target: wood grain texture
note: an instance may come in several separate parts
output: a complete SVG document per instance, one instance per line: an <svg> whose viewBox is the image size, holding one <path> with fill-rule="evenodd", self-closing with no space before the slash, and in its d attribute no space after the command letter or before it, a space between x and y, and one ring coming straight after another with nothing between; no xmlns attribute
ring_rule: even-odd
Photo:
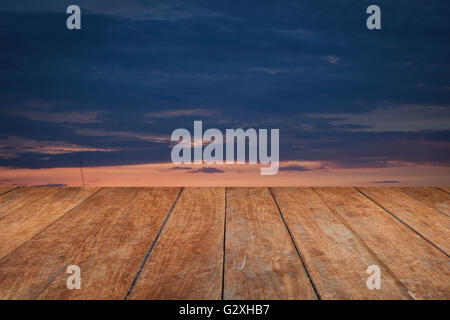
<svg viewBox="0 0 450 320"><path fill-rule="evenodd" d="M400 188L402 192L406 193L414 199L420 202L428 207L433 209L450 217L450 194L447 193L438 188L430 187L426 188L414 187L403 187L405 188Z"/></svg>
<svg viewBox="0 0 450 320"><path fill-rule="evenodd" d="M44 197L49 195L57 190L56 188L46 188L21 188L6 193L0 196L0 219L2 219L8 215L17 212L29 210L34 210L39 209L39 202L36 206L35 203L39 201Z"/></svg>
<svg viewBox="0 0 450 320"><path fill-rule="evenodd" d="M355 189L349 188L276 188L272 190L283 215L281 216L269 190L265 188L207 188L186 188L172 210L180 188L32 188L22 187L0 195L0 253L0 299L124 299L133 284L131 299L221 299L273 299L316 299L314 289L308 277L308 272L320 297L326 299L450 299L450 258L430 243L449 245L443 235L448 235L448 193L441 188L362 188L361 191L371 192L397 219ZM366 269L369 264L379 265L382 272L382 290L369 290L365 287L368 276ZM82 273L81 290L68 290L66 268L72 264L80 266ZM407 226L428 234L429 242ZM302 260L297 253L294 242L299 250Z"/></svg>
<svg viewBox="0 0 450 320"><path fill-rule="evenodd" d="M450 299L450 274L448 257L414 232L357 191L349 188L314 188L325 202L342 220L378 257L408 289L412 297L419 299Z"/></svg>
<svg viewBox="0 0 450 320"><path fill-rule="evenodd" d="M450 187L441 187L439 188L450 194Z"/></svg>
<svg viewBox="0 0 450 320"><path fill-rule="evenodd" d="M182 193L159 239L141 273L129 299L196 299L200 300L209 299L214 300L221 299L223 262L223 251L225 204L225 188L185 188Z"/></svg>
<svg viewBox="0 0 450 320"><path fill-rule="evenodd" d="M283 215L320 296L323 299L411 299L406 289L385 265L380 263L379 259L353 234L325 204L315 191L310 188L273 188L272 190ZM379 265L383 276L382 286L380 290L369 290L367 286L367 279L370 275L365 272L370 265Z"/></svg>
<svg viewBox="0 0 450 320"><path fill-rule="evenodd" d="M124 299L148 247L152 242L159 229L164 218L176 197L178 189L160 188L104 188L86 201L80 206L60 219L30 241L0 261L0 299ZM81 269L81 290L68 290L66 286L66 270L68 265L78 265Z"/></svg>
<svg viewBox="0 0 450 320"><path fill-rule="evenodd" d="M16 187L0 187L0 196L12 190L18 188Z"/></svg>
<svg viewBox="0 0 450 320"><path fill-rule="evenodd" d="M371 188L358 188L362 192L372 200L411 227L436 246L448 254L450 251L450 218L441 212L436 210L420 201L415 199L399 188ZM426 189L422 188L420 194L424 195Z"/></svg>
<svg viewBox="0 0 450 320"><path fill-rule="evenodd" d="M0 259L4 257L51 224L97 191L99 188L21 188L3 195L0 199Z"/></svg>
<svg viewBox="0 0 450 320"><path fill-rule="evenodd" d="M227 196L226 245L224 291L224 299L317 299L316 295L292 241L270 193L267 188L228 188Z"/></svg>

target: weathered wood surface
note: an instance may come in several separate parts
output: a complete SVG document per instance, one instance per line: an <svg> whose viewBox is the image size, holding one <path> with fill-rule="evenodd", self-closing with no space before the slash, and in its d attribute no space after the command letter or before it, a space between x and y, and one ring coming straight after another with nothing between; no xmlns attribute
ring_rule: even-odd
<svg viewBox="0 0 450 320"><path fill-rule="evenodd" d="M445 192L450 193L450 187L441 187L439 188L445 191Z"/></svg>
<svg viewBox="0 0 450 320"><path fill-rule="evenodd" d="M16 187L0 187L0 196L12 190L16 189Z"/></svg>
<svg viewBox="0 0 450 320"><path fill-rule="evenodd" d="M10 190L0 187L0 299L286 299L450 299L450 260L447 254L449 233L448 220L449 188L249 188L142 188L21 188ZM78 265L81 269L81 290L69 290L66 286L68 265ZM369 275L365 272L370 264L381 267L381 290L369 290L366 285Z"/></svg>
<svg viewBox="0 0 450 320"><path fill-rule="evenodd" d="M273 188L273 193L290 230L296 244L310 273L321 299L411 299L406 288L364 243L348 228L340 220L327 206L312 188ZM366 278L370 275L366 272L368 266L379 265L383 276L382 286L380 290L368 290Z"/></svg>
<svg viewBox="0 0 450 320"><path fill-rule="evenodd" d="M406 226L356 190L349 188L316 188L316 190L327 205L342 219L343 223L359 237L371 251L375 253L382 263L387 266L408 290L412 297L418 299L450 299L450 275L449 260L447 256L428 242L413 232Z"/></svg>
<svg viewBox="0 0 450 320"><path fill-rule="evenodd" d="M128 299L195 299L202 300L206 299L217 300L221 299L223 270L223 250L225 207L225 188L185 188L182 193L159 239L151 253L137 282Z"/></svg>
<svg viewBox="0 0 450 320"><path fill-rule="evenodd" d="M313 299L317 298L309 279L273 199L267 188L228 188L227 193L227 214L226 225L224 299Z"/></svg>
<svg viewBox="0 0 450 320"><path fill-rule="evenodd" d="M383 208L406 224L435 245L447 254L450 252L450 218L446 215L425 204L421 201L415 199L399 188L359 188L359 190L378 205ZM422 190L422 197L426 193Z"/></svg>
<svg viewBox="0 0 450 320"><path fill-rule="evenodd" d="M30 241L0 261L0 299L123 299L126 295L147 249L152 242L177 195L178 189L130 188L104 188L77 208L66 215ZM66 270L68 265L79 265L82 275L81 290L68 290L66 284L67 275Z"/></svg>
<svg viewBox="0 0 450 320"><path fill-rule="evenodd" d="M99 188L20 188L7 193L0 197L0 259L2 258L47 227L96 192Z"/></svg>
<svg viewBox="0 0 450 320"><path fill-rule="evenodd" d="M432 208L438 212L443 213L450 217L450 194L438 188L426 188L410 187L405 188L400 188L403 192L407 194L416 200L429 207Z"/></svg>

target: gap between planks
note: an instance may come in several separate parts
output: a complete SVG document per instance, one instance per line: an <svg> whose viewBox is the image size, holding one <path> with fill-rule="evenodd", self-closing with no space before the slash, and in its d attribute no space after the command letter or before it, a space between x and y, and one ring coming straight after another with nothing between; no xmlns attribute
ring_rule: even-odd
<svg viewBox="0 0 450 320"><path fill-rule="evenodd" d="M271 195L275 205L276 206L284 225L287 231L295 249L298 255L305 270L312 287L316 296L318 300L321 300L321 297L315 285L308 268L304 260L300 251L295 242L291 232L288 226L277 201L272 191L271 187L269 187L268 190Z"/></svg>
<svg viewBox="0 0 450 320"><path fill-rule="evenodd" d="M0 257L0 262L25 245L41 234L43 232L53 225L58 221L76 209L93 196L97 194L99 191L103 189L104 188L99 188L99 189L88 196L72 208L50 223L42 229L40 230L31 237L22 243L13 250L8 253L2 257ZM16 188L12 190L15 190L19 188Z"/></svg>
<svg viewBox="0 0 450 320"><path fill-rule="evenodd" d="M139 277L132 292L127 300L178 300L205 299L220 300L222 287L223 253L224 203L225 188L185 188L173 210L173 211Z"/></svg>
<svg viewBox="0 0 450 320"><path fill-rule="evenodd" d="M382 266L392 278L398 286L402 288L409 293L411 292L407 288L395 274L371 248L366 243L359 235L350 225L350 224L346 222L336 210L332 207L314 187L310 189L319 197L321 201L330 211L353 235L362 247L366 249L370 256L376 261L378 265Z"/></svg>
<svg viewBox="0 0 450 320"><path fill-rule="evenodd" d="M450 187L435 187L436 189L448 194L450 194Z"/></svg>
<svg viewBox="0 0 450 320"><path fill-rule="evenodd" d="M227 197L228 187L225 187L224 206L224 224L223 243L223 254L222 265L223 263L222 270L222 285L221 300L224 300L225 284L225 269L226 249L226 229L227 209Z"/></svg>
<svg viewBox="0 0 450 320"><path fill-rule="evenodd" d="M448 258L439 250L429 244L403 224L374 203L352 188L317 188L313 190L324 196L324 200L335 213L346 221L357 234L364 237L364 241L381 259L407 287L410 295L422 299L448 299L448 285L445 280L448 275ZM412 263L413 258L414 267L404 268ZM398 250L402 250L403 254L398 254ZM358 212L363 209L361 217ZM365 223L370 219L370 225Z"/></svg>
<svg viewBox="0 0 450 320"><path fill-rule="evenodd" d="M9 189L7 188L2 192L0 192L0 196L4 195L20 188L21 187L13 187Z"/></svg>
<svg viewBox="0 0 450 320"><path fill-rule="evenodd" d="M375 204L379 207L384 211L403 224L412 231L428 243L448 257L450 257L446 252L437 245L430 240L414 228L400 218L392 212L386 208L384 206L373 199L360 189L360 188L355 187L353 188L366 198Z"/></svg>
<svg viewBox="0 0 450 320"><path fill-rule="evenodd" d="M166 216L163 221L159 230L156 236L149 247L144 257L129 289L125 297L124 296L124 300L128 300L128 299L132 292L138 280L140 275L154 248L161 234L175 207L184 189L182 186L174 202L170 208Z"/></svg>

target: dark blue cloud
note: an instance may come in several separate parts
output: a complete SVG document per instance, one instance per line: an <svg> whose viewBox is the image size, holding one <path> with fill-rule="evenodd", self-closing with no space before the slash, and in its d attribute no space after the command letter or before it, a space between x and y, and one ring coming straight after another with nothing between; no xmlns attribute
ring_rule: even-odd
<svg viewBox="0 0 450 320"><path fill-rule="evenodd" d="M195 170L189 171L189 173L204 173L213 174L218 173L222 173L225 171L216 168L210 167L202 167L202 168Z"/></svg>
<svg viewBox="0 0 450 320"><path fill-rule="evenodd" d="M290 166L281 167L280 166L279 171L309 171L312 169L303 166L295 165L288 165Z"/></svg>
<svg viewBox="0 0 450 320"><path fill-rule="evenodd" d="M335 119L316 115L369 113L382 106L413 106L423 110L424 119L436 106L448 110L450 106L450 43L450 22L447 17L450 7L449 1L376 1L382 8L382 31L369 32L365 27L365 10L370 1L225 1L77 1L82 9L82 31L68 31L65 27L65 8L71 1L7 1L0 3L0 71L0 165L23 167L71 166L81 156L88 165L127 164L169 161L170 151L168 142L157 141L179 127L192 128L192 120L204 120L204 127L232 128L243 127L281 128L281 160L331 160L346 166L384 166L390 161L415 161L423 163L448 164L450 160L449 147L450 130L436 130L424 124L422 130L390 132L371 132L371 126L364 123L336 123ZM100 151L56 154L11 151L7 146L12 136L57 143L63 142L86 148L115 149L112 153ZM203 115L184 113L180 116L154 117L147 115L180 110L210 110ZM81 121L82 113L98 113L94 121ZM73 119L59 120L61 114L73 115ZM449 111L441 113L450 120Z"/></svg>

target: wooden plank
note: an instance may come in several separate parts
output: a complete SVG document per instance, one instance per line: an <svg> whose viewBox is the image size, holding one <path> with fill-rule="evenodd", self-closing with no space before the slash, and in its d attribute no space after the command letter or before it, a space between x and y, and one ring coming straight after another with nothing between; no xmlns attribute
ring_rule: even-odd
<svg viewBox="0 0 450 320"><path fill-rule="evenodd" d="M174 188L104 188L77 208L66 215L29 242L0 261L0 299L123 299L127 293L147 249L154 239L179 190ZM68 290L66 286L67 276L66 271L67 265L78 265L81 269L81 290Z"/></svg>
<svg viewBox="0 0 450 320"><path fill-rule="evenodd" d="M419 233L425 238L446 253L450 252L450 218L446 215L432 208L413 198L399 188L377 188L370 187L358 189L380 206L398 218Z"/></svg>
<svg viewBox="0 0 450 320"><path fill-rule="evenodd" d="M440 213L450 216L450 194L439 188L433 187L405 187L400 189L414 199L422 203L430 208L435 210Z"/></svg>
<svg viewBox="0 0 450 320"><path fill-rule="evenodd" d="M438 187L448 193L450 193L450 187Z"/></svg>
<svg viewBox="0 0 450 320"><path fill-rule="evenodd" d="M325 204L314 190L310 188L274 188L273 192L281 211L312 278L321 299L411 299L405 287L379 259L353 234ZM369 290L367 286L367 279L370 275L365 272L370 265L379 265L383 276L382 286L380 290Z"/></svg>
<svg viewBox="0 0 450 320"><path fill-rule="evenodd" d="M0 196L12 190L18 188L16 187L0 187Z"/></svg>
<svg viewBox="0 0 450 320"><path fill-rule="evenodd" d="M0 219L2 219L8 215L15 212L20 211L31 210L35 210L38 206L33 207L33 203L40 200L45 196L50 194L56 190L56 188L27 188L23 187L4 194L0 198Z"/></svg>
<svg viewBox="0 0 450 320"><path fill-rule="evenodd" d="M51 224L97 191L99 188L21 188L4 195L0 199L0 259L4 257Z"/></svg>
<svg viewBox="0 0 450 320"><path fill-rule="evenodd" d="M448 267L449 261L447 256L415 233L410 229L357 191L350 188L314 188L329 207L339 216L349 229L361 239L395 275L407 288L413 298L422 299L450 299L450 272Z"/></svg>
<svg viewBox="0 0 450 320"><path fill-rule="evenodd" d="M446 214L448 216L450 216L450 194L437 188L431 187L422 188L410 187L405 188L400 188L403 192L407 194L411 197L418 201L435 210L438 212Z"/></svg>
<svg viewBox="0 0 450 320"><path fill-rule="evenodd" d="M224 299L317 299L316 295L292 241L271 195L267 188L229 188L227 195L226 245L224 291Z"/></svg>
<svg viewBox="0 0 450 320"><path fill-rule="evenodd" d="M36 298L41 299L124 299L145 254L160 229L164 219L175 200L180 190L176 188L161 188L157 189L141 188L129 188L127 189L110 190L110 192L118 191L125 195L108 214L101 224L97 225L95 229L89 233L83 244L83 249L70 256L70 262L79 265L83 273L83 290L67 290L66 281L68 274L62 273ZM92 212L94 207L85 207L83 210Z"/></svg>
<svg viewBox="0 0 450 320"><path fill-rule="evenodd" d="M222 282L225 203L225 188L185 188L182 193L158 241L142 271L135 286L130 295L129 299L189 299L202 300L206 299L215 300L221 298Z"/></svg>

